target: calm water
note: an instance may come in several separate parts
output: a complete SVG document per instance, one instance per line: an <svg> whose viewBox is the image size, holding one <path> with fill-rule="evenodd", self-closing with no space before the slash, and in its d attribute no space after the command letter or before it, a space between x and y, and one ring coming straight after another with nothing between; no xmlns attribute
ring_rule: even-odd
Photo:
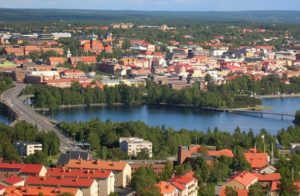
<svg viewBox="0 0 300 196"><path fill-rule="evenodd" d="M266 115L264 119L259 115L254 114L250 115L229 113L212 112L195 110L187 108L177 108L165 106L137 106L133 107L119 106L114 106L112 107L102 107L80 108L63 109L58 111L45 113L48 116L58 121L65 121L69 122L78 121L88 121L93 118L98 118L102 120L106 120L109 119L116 122L136 121L138 120L143 121L147 124L152 125L171 127L178 130L182 128L205 131L210 128L218 127L220 130L232 132L238 125L243 130L248 130L251 128L256 132L263 128L267 129L270 133L276 133L279 129L288 127L292 125L293 118L287 117L282 121L279 116L270 116ZM300 109L300 98L289 98L281 99L275 98L273 99L263 99L263 104L266 106L271 106L270 111L285 113L294 114L297 109Z"/></svg>

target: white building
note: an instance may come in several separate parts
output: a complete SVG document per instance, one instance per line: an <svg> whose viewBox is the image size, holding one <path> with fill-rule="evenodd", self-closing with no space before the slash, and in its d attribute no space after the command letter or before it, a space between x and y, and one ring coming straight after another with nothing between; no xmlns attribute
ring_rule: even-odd
<svg viewBox="0 0 300 196"><path fill-rule="evenodd" d="M38 151L42 151L42 144L40 143L28 142L16 141L15 140L14 145L17 149L20 155L23 156L28 156L32 154L33 154Z"/></svg>
<svg viewBox="0 0 300 196"><path fill-rule="evenodd" d="M52 33L52 34L54 38L54 40L57 40L61 38L71 38L72 37L71 33L61 32L57 33Z"/></svg>
<svg viewBox="0 0 300 196"><path fill-rule="evenodd" d="M152 142L140 138L132 137L121 137L119 140L120 145L120 149L123 151L128 152L126 153L130 156L135 156L144 149L146 149L148 153L150 158L152 157Z"/></svg>

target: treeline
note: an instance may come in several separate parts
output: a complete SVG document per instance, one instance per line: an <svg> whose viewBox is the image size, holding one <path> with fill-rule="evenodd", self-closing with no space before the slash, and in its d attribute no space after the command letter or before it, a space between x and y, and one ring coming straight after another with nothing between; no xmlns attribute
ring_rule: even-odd
<svg viewBox="0 0 300 196"><path fill-rule="evenodd" d="M194 143L204 144L206 145L215 146L219 149L228 148L233 149L236 147L240 147L244 149L248 149L256 145L258 149L263 150L263 139L260 137L264 134L266 149L270 153L272 144L275 145L277 140L284 148L288 149L291 142L300 142L300 127L290 127L287 129L280 130L277 135L270 135L266 130L262 129L256 136L252 130L247 131L243 131L237 128L231 133L219 130L216 128L213 130L209 130L206 132L202 132L198 130L192 130L182 129L178 131L171 128L149 126L144 123L139 121L133 122L116 123L109 121L104 122L95 118L89 122L70 123L62 122L58 126L63 132L71 137L75 136L76 141L88 141L91 145L91 149L95 151L100 158L127 158L122 156L118 157L119 152L117 153L119 145L118 141L120 137L129 137L131 136L143 138L149 140L153 143L153 153L155 158L160 158L175 155L177 152L177 147L180 145L188 145ZM275 148L275 155L277 152ZM109 156L109 150L111 153Z"/></svg>
<svg viewBox="0 0 300 196"><path fill-rule="evenodd" d="M23 94L34 94L33 100L36 107L53 109L57 109L62 105L69 105L84 104L88 105L97 103L97 104L101 103L112 104L116 103L131 104L182 104L195 107L210 107L219 108L223 107L232 108L253 106L261 104L260 100L243 95L237 95L233 93L213 92L209 92L201 91L197 83L193 87L180 90L176 90L172 89L167 86L162 86L149 81L148 80L146 87L132 87L122 84L115 87L106 87L102 90L98 88L83 88L78 83L74 83L71 88L67 88L63 89L49 86L33 85L26 88L23 92Z"/></svg>
<svg viewBox="0 0 300 196"><path fill-rule="evenodd" d="M36 107L42 108L57 109L62 105L71 105L84 104L88 105L96 103L98 104L101 103L109 104L118 103L130 104L137 103L142 103L143 95L143 89L136 87L132 87L125 85L120 85L116 87L106 87L103 91L99 88L85 88L81 87L79 83L75 83L69 88L58 88L49 86L35 85L26 88L23 92L23 94L34 94L34 103Z"/></svg>
<svg viewBox="0 0 300 196"><path fill-rule="evenodd" d="M59 153L59 147L60 143L57 135L53 132L38 132L38 128L34 126L25 122L19 122L13 127L7 126L3 124L0 124L0 157L3 157L5 161L12 161L19 162L23 161L27 163L37 163L48 164L48 155L55 155ZM17 150L13 145L14 140L15 141L34 142L38 142L42 144L43 148L42 152L31 155L22 160L22 158L19 154Z"/></svg>
<svg viewBox="0 0 300 196"><path fill-rule="evenodd" d="M246 94L251 95L249 94L255 93L259 95L267 95L271 94L284 93L288 94L293 93L300 93L300 77L292 77L288 79L287 77L279 78L279 76L274 75L270 75L262 78L261 80L257 81L252 80L250 77L246 76L237 77L237 78L231 81L229 81L225 84L219 86L213 85L212 84L207 87L209 87L209 91L214 92L220 92L225 94L229 93L240 94Z"/></svg>

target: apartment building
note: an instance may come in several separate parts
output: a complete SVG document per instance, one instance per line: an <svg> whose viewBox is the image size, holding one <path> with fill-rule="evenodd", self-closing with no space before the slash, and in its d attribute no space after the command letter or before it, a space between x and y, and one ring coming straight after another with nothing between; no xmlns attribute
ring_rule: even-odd
<svg viewBox="0 0 300 196"><path fill-rule="evenodd" d="M95 179L98 185L98 195L101 196L106 196L114 192L114 188L115 178L113 172L110 170L95 170L79 169L75 169L55 168L50 168L49 170L48 168L47 176L52 177L59 177L64 176L64 178L76 178L91 179Z"/></svg>
<svg viewBox="0 0 300 196"><path fill-rule="evenodd" d="M148 153L150 158L152 157L152 142L140 138L132 137L121 137L119 140L120 145L120 149L128 154L128 156L137 156L138 153L145 149Z"/></svg>
<svg viewBox="0 0 300 196"><path fill-rule="evenodd" d="M42 145L41 143L29 142L15 141L14 144L15 147L18 151L21 156L28 156L34 154L38 151L42 151Z"/></svg>
<svg viewBox="0 0 300 196"><path fill-rule="evenodd" d="M96 160L84 160L80 159L78 160L72 159L65 165L63 166L67 169L77 169L98 170L110 170L113 172L115 179L115 187L121 187L125 188L130 183L132 172L131 173L131 168L128 163L121 161L116 161Z"/></svg>

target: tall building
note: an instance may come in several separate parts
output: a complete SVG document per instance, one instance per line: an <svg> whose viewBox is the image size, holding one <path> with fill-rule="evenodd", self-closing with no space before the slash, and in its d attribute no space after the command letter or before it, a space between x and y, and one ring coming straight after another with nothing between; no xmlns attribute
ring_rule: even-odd
<svg viewBox="0 0 300 196"><path fill-rule="evenodd" d="M152 155L152 142L140 138L130 137L121 137L119 140L120 145L120 149L125 152L127 152L128 156L138 156L136 155L144 149L147 150L148 154L151 159Z"/></svg>

